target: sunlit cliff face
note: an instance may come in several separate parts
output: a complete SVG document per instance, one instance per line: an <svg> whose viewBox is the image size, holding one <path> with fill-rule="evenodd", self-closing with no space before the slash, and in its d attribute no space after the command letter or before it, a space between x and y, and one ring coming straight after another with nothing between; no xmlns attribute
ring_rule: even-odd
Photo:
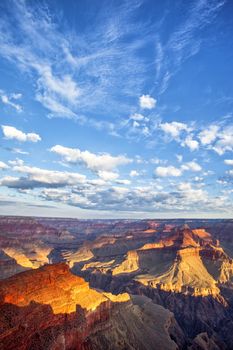
<svg viewBox="0 0 233 350"><path fill-rule="evenodd" d="M91 249L96 249L96 248L100 249L105 246L108 245L113 245L116 241L116 239L112 237L106 237L108 236L104 237L97 238L94 244L90 242L86 242L85 245L73 253L68 253L70 252L63 253L63 257L66 259L72 269L74 263L82 261L87 261L94 257L94 255Z"/></svg>
<svg viewBox="0 0 233 350"><path fill-rule="evenodd" d="M85 280L70 273L69 268L66 264L61 263L56 265L48 265L36 271L29 271L15 276L4 282L0 282L0 296L3 303L8 303L20 306L27 306L33 301L42 304L50 305L54 314L64 313L68 314L76 311L76 305L80 305L84 309L88 311L96 309L101 303L109 301L116 302L125 302L130 300L129 294L125 293L118 295L113 295L110 293L100 293L93 289L89 288L89 284Z"/></svg>
<svg viewBox="0 0 233 350"><path fill-rule="evenodd" d="M16 260L17 264L21 266L34 269L39 267L49 262L48 256L52 249L47 247L33 246L30 248L31 252L24 249L10 248L4 248L3 251L10 257Z"/></svg>
<svg viewBox="0 0 233 350"><path fill-rule="evenodd" d="M217 287L217 283L212 276L208 272L203 263L200 256L200 248L187 248L178 251L175 259L173 263L168 270L158 275L140 275L136 278L140 283L164 290L173 292L186 294L190 294L194 296L205 296L210 295L215 296L219 294L219 288Z"/></svg>
<svg viewBox="0 0 233 350"><path fill-rule="evenodd" d="M107 344L106 349L123 350L133 348L143 350L153 349L172 350L189 348L195 350L197 344L212 344L216 350L233 348L232 336L233 322L230 308L232 304L233 261L227 253L228 244L222 244L223 224L219 225L221 235L212 233L216 223L190 222L189 226L179 222L168 225L161 221L158 225L154 222L127 223L123 222L115 223L106 228L101 227L101 231L92 223L93 233L89 236L85 231L91 222L68 221L48 220L50 234L44 236L40 229L38 235L24 237L24 231L13 232L16 218L13 223L3 227L4 235L0 233L2 244L0 251L0 270L2 280L0 284L0 348L6 350L15 350L15 343L19 344L17 350L33 349L48 350L72 349L83 350L94 348L101 349ZM71 229L74 239L68 234L63 237L51 229L52 225L57 225L64 231L67 224ZM224 237L231 243L232 225ZM208 330L219 336L215 347L215 338L211 338ZM225 341L228 335L227 346L222 346L221 341ZM19 274L21 266L25 272ZM10 277L5 271L15 276Z"/></svg>
<svg viewBox="0 0 233 350"><path fill-rule="evenodd" d="M143 285L168 292L181 293L185 295L200 296L204 297L210 295L215 298L219 298L220 292L218 284L229 281L233 275L233 265L231 260L224 252L217 241L212 239L211 235L204 229L196 229L192 230L186 225L183 227L176 227L155 242L147 243L134 250L130 250L124 255L122 260L118 260L95 261L95 257L91 259L91 263L85 263L82 268L82 271L88 271L98 272L102 275L111 272L112 276L117 277L131 275L132 280ZM96 245L93 241L93 247ZM90 244L89 249L92 248Z"/></svg>

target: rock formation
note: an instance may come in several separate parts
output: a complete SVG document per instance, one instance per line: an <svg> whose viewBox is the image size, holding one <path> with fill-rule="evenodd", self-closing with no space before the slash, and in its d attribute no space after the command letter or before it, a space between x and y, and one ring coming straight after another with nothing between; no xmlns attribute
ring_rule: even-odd
<svg viewBox="0 0 233 350"><path fill-rule="evenodd" d="M114 295L110 293L99 292L89 287L88 283L81 278L70 273L68 265L62 263L55 265L47 265L41 268L21 273L10 278L0 283L0 346L2 350L52 349L116 349L148 349L154 346L161 349L175 350L184 340L183 334L171 313L160 306L154 304L147 297L135 297L131 300L129 294ZM173 339L176 333L177 343Z"/></svg>
<svg viewBox="0 0 233 350"><path fill-rule="evenodd" d="M184 220L180 219L168 220L84 220L68 219L0 217L0 297L0 348L6 350L48 349L107 350L133 350L173 349L186 350L225 350L233 348L233 261L232 220Z"/></svg>

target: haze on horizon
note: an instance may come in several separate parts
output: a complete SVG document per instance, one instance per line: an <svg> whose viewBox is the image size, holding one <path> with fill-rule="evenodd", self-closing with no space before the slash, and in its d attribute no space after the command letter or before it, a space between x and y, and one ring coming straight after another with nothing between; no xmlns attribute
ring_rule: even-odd
<svg viewBox="0 0 233 350"><path fill-rule="evenodd" d="M23 215L98 218L231 218L233 210L233 126L232 117L233 95L233 46L233 4L231 0L165 1L140 0L122 1L72 0L68 2L51 0L45 1L3 0L0 4L0 111L1 115L0 132L1 141L0 172L0 199L1 215Z"/></svg>

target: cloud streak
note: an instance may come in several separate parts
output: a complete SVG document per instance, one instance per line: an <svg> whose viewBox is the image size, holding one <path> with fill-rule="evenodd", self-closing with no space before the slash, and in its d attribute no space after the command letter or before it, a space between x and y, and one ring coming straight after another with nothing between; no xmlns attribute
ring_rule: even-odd
<svg viewBox="0 0 233 350"><path fill-rule="evenodd" d="M99 109L102 113L104 122L111 105L111 113L117 114L131 108L127 102L119 103L125 96L138 97L145 79L146 65L142 57L140 58L137 53L147 42L146 33L147 29L145 25L134 22L133 16L140 6L140 1L133 4L126 2L121 5L116 5L118 21L116 22L114 16L109 14L114 12L110 4L99 15L92 18L93 26L89 29L81 31L75 35L71 32L61 33L55 21L59 20L58 13L51 15L49 8L38 3L32 7L24 1L13 1L13 4L8 6L0 22L0 54L11 62L15 63L20 70L28 72L36 84L35 98L47 109L52 116L79 119L79 115ZM141 37L129 44L124 43L124 37L133 36L136 28L141 30ZM21 34L15 41L15 31ZM14 21L14 28L8 24Z"/></svg>
<svg viewBox="0 0 233 350"><path fill-rule="evenodd" d="M157 52L155 60L156 71L156 75L159 85L158 94L163 94L168 88L170 80L179 70L184 62L199 52L202 44L203 38L200 34L203 29L207 27L210 23L214 21L218 13L225 3L225 1L214 0L210 2L207 0L197 0L199 1L190 2L188 7L184 10L186 13L185 19L180 21L178 27L174 30L165 43L161 43L161 38L157 37L156 44L156 52ZM183 12L183 4L181 4L182 10Z"/></svg>
<svg viewBox="0 0 233 350"><path fill-rule="evenodd" d="M23 108L22 107L19 103L16 103L16 101L22 98L22 95L19 93L13 93L9 95L7 94L2 90L0 90L0 99L2 103L11 107L17 111L17 112L21 112Z"/></svg>

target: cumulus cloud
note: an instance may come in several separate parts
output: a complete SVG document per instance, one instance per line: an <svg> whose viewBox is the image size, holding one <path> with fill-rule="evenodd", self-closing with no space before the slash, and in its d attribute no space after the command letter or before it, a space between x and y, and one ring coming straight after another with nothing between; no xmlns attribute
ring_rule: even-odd
<svg viewBox="0 0 233 350"><path fill-rule="evenodd" d="M151 118L145 116L139 113L135 113L130 116L128 120L122 122L121 125L124 131L124 127L125 129L126 133L126 137L130 139L135 139L139 140L143 137L148 138L152 135L156 127L156 123L155 120L151 120Z"/></svg>
<svg viewBox="0 0 233 350"><path fill-rule="evenodd" d="M0 168L1 170L5 170L6 169L10 167L5 163L2 161L0 161Z"/></svg>
<svg viewBox="0 0 233 350"><path fill-rule="evenodd" d="M172 211L183 212L216 210L216 200L208 197L208 193L202 189L198 188L198 183L195 188L191 183L181 182L178 184L171 184L170 190L166 190L153 184L142 186L129 187L131 181L127 180L115 179L116 185L111 185L102 179L90 180L83 175L76 173L48 170L35 167L26 166L19 161L10 163L14 167L11 169L25 175L21 177L15 176L5 176L0 181L0 185L20 190L36 189L36 193L43 199L49 201L58 202L85 209L128 211L167 212ZM194 161L186 163L189 169L169 167L161 172L162 176L172 172L177 176L180 172L189 170L198 172L198 168ZM223 200L218 200L218 210L224 210Z"/></svg>
<svg viewBox="0 0 233 350"><path fill-rule="evenodd" d="M136 170L131 170L129 175L131 176L129 177L136 177L140 175L138 171Z"/></svg>
<svg viewBox="0 0 233 350"><path fill-rule="evenodd" d="M0 185L18 189L28 189L39 188L43 187L48 188L68 187L73 188L81 185L89 187L100 187L106 185L110 182L114 182L120 184L129 185L131 181L122 179L118 179L119 174L114 172L101 170L98 173L99 178L95 179L88 179L85 175L75 172L60 171L54 170L49 170L41 168L30 166L24 165L24 162L20 159L9 161L9 163L12 167L11 169L15 172L24 174L23 176L17 177L8 176L4 177L0 180ZM1 168L1 162L0 165Z"/></svg>
<svg viewBox="0 0 233 350"><path fill-rule="evenodd" d="M227 174L231 176L233 176L233 170L232 169L228 171L227 170Z"/></svg>
<svg viewBox="0 0 233 350"><path fill-rule="evenodd" d="M98 173L99 177L105 181L111 181L116 180L119 176L119 174L114 172L102 170L98 171Z"/></svg>
<svg viewBox="0 0 233 350"><path fill-rule="evenodd" d="M147 94L148 95L144 95L140 96L139 101L140 107L143 109L151 109L155 108L157 101L157 100L152 97L151 96Z"/></svg>
<svg viewBox="0 0 233 350"><path fill-rule="evenodd" d="M2 186L6 186L12 188L18 188L25 189L29 188L46 187L60 187L70 185L76 185L85 182L86 178L84 175L78 173L64 172L52 170L48 170L39 168L22 165L15 165L13 168L14 171L21 173L25 173L27 177L14 177L8 176L1 179L0 183Z"/></svg>
<svg viewBox="0 0 233 350"><path fill-rule="evenodd" d="M164 211L167 212L171 211L182 212L192 212L200 210L203 212L211 210L216 210L216 199L208 197L207 192L202 189L196 188L189 183L180 183L170 192L155 189L155 186L139 186L132 188L126 188L121 186L101 187L95 188L94 191L87 187L82 187L75 190L47 189L42 190L41 195L43 199L61 202L71 205L86 209L129 211L135 211L160 212ZM223 200L221 198L218 202L218 210L224 210Z"/></svg>
<svg viewBox="0 0 233 350"><path fill-rule="evenodd" d="M191 200L189 201L193 203L196 202L205 202L207 199L207 192L201 189L199 189L193 188L191 184L189 183L183 182L185 183L180 183L177 187L178 191L180 191L181 192L183 197L187 199L185 200Z"/></svg>
<svg viewBox="0 0 233 350"><path fill-rule="evenodd" d="M198 150L200 146L204 147L208 150L212 150L221 155L228 151L233 151L233 128L232 124L224 125L212 124L204 128L198 129L188 125L184 123L174 121L172 122L160 123L159 127L165 134L169 136L171 140L175 140L183 147L189 147L190 151L194 151Z"/></svg>
<svg viewBox="0 0 233 350"><path fill-rule="evenodd" d="M163 131L174 139L178 139L182 131L190 131L190 129L187 124L174 121L169 123L168 122L164 123L161 123L160 126L161 130L163 130Z"/></svg>
<svg viewBox="0 0 233 350"><path fill-rule="evenodd" d="M198 149L199 147L199 142L196 140L194 140L192 135L188 135L185 139L181 144L184 148L186 146L192 151L194 151Z"/></svg>
<svg viewBox="0 0 233 350"><path fill-rule="evenodd" d="M233 159L226 159L225 158L224 163L228 165L232 165L233 167Z"/></svg>
<svg viewBox="0 0 233 350"><path fill-rule="evenodd" d="M208 125L204 128L199 128L199 131L197 127L194 128L184 123L174 121L170 122L160 123L158 127L167 135L170 137L170 140L174 140L179 143L183 147L189 147L190 151L194 151L199 150L200 146L204 147L208 150L212 150L221 155L228 151L233 151L233 125L231 124L226 125L214 124Z"/></svg>
<svg viewBox="0 0 233 350"><path fill-rule="evenodd" d="M6 139L15 139L21 142L25 142L28 141L33 142L37 142L41 140L41 138L38 134L34 133L25 133L22 131L14 127L5 125L2 125L2 130L4 135Z"/></svg>
<svg viewBox="0 0 233 350"><path fill-rule="evenodd" d="M10 160L8 163L13 166L22 166L24 163L25 162L21 159L17 158L14 160Z"/></svg>
<svg viewBox="0 0 233 350"><path fill-rule="evenodd" d="M218 132L219 128L219 126L215 125L210 125L209 128L206 129L200 132L198 136L202 145L208 145L212 143L217 137Z"/></svg>
<svg viewBox="0 0 233 350"><path fill-rule="evenodd" d="M106 176L112 177L113 175L112 170L117 168L118 166L123 165L129 164L132 160L123 155L113 156L107 153L101 154L95 154L88 151L82 151L77 148L70 148L59 145L56 145L51 148L51 151L61 156L63 160L67 161L67 162L76 164L79 163L84 164L87 168L96 173L101 177ZM111 172L108 175L107 172ZM116 173L114 176L116 177Z"/></svg>
<svg viewBox="0 0 233 350"><path fill-rule="evenodd" d="M233 149L233 125L229 125L218 132L218 138L216 142L212 148L214 151L220 155L222 155L227 151L232 151Z"/></svg>
<svg viewBox="0 0 233 350"><path fill-rule="evenodd" d="M71 193L69 190L59 189L46 189L42 190L40 195L43 199L55 201L62 202L76 206L85 207L91 207L92 203L86 198L80 195L75 193ZM71 204L71 199L72 199L72 203Z"/></svg>
<svg viewBox="0 0 233 350"><path fill-rule="evenodd" d="M202 170L202 168L197 162L193 161L189 162L188 162L182 165L181 168L184 170L190 170L196 172L198 172Z"/></svg>
<svg viewBox="0 0 233 350"><path fill-rule="evenodd" d="M162 177L166 177L170 176L174 177L178 177L182 175L182 170L173 166L169 166L165 167L160 166L156 168L154 172L156 176Z"/></svg>
<svg viewBox="0 0 233 350"><path fill-rule="evenodd" d="M194 161L190 161L181 165L181 167L179 168L172 166L160 166L155 169L154 174L159 177L178 177L182 175L184 171L187 171L198 172L202 170L202 168L198 163Z"/></svg>

